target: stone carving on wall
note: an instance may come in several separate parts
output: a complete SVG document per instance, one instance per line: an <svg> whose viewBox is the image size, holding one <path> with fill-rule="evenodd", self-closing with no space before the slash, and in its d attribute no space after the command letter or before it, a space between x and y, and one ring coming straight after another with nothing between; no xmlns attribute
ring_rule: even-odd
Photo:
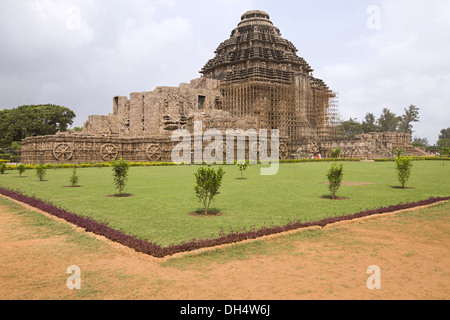
<svg viewBox="0 0 450 320"><path fill-rule="evenodd" d="M279 155L280 159L284 160L288 158L289 154L287 145L284 143L280 143L279 148Z"/></svg>
<svg viewBox="0 0 450 320"><path fill-rule="evenodd" d="M70 144L66 143L59 143L54 146L53 150L53 154L56 160L61 161L65 161L70 160L73 156L73 148Z"/></svg>
<svg viewBox="0 0 450 320"><path fill-rule="evenodd" d="M118 148L116 145L112 144L105 144L101 146L100 150L100 154L103 160L106 161L110 161L117 158L118 154Z"/></svg>
<svg viewBox="0 0 450 320"><path fill-rule="evenodd" d="M153 144L149 145L146 151L146 153L148 160L153 161L160 161L162 157L161 147L157 144Z"/></svg>

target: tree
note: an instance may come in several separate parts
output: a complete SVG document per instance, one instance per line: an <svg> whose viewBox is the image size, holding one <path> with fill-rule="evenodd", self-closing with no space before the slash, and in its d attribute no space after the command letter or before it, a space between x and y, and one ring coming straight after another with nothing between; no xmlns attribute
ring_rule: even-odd
<svg viewBox="0 0 450 320"><path fill-rule="evenodd" d="M195 174L196 182L194 188L196 195L203 204L206 216L208 214L208 210L211 202L218 193L219 195L219 189L221 185L224 174L223 170L220 166L217 171L213 168L200 167Z"/></svg>
<svg viewBox="0 0 450 320"><path fill-rule="evenodd" d="M408 156L400 156L396 158L396 168L398 180L400 183L402 188L405 188L406 183L409 179L411 172L412 167L413 165L412 158Z"/></svg>
<svg viewBox="0 0 450 320"><path fill-rule="evenodd" d="M401 147L396 148L393 152L393 154L397 156L398 157L402 156L405 152L405 149Z"/></svg>
<svg viewBox="0 0 450 320"><path fill-rule="evenodd" d="M442 147L441 150L441 159L443 155L447 155L447 157L450 157L450 147ZM443 158L443 165L445 165L445 162Z"/></svg>
<svg viewBox="0 0 450 320"><path fill-rule="evenodd" d="M341 121L338 127L339 130L341 135L346 138L351 138L355 137L355 135L363 133L362 126L361 128L361 123L358 122L356 118L354 119L350 118L349 120L345 121Z"/></svg>
<svg viewBox="0 0 450 320"><path fill-rule="evenodd" d="M446 129L442 129L439 136L439 140L437 142L437 146L441 148L446 148L450 147L450 127Z"/></svg>
<svg viewBox="0 0 450 320"><path fill-rule="evenodd" d="M366 113L365 117L361 125L362 131L365 133L378 132L379 130L379 128L376 122L376 119L373 113Z"/></svg>
<svg viewBox="0 0 450 320"><path fill-rule="evenodd" d="M51 135L61 131L67 131L68 126L72 124L76 114L68 108L56 105L48 104L46 105L25 105L12 109L8 109L0 110L0 146L7 147L14 141L20 141L24 138L31 136Z"/></svg>
<svg viewBox="0 0 450 320"><path fill-rule="evenodd" d="M380 133L381 132L396 132L399 124L400 118L401 117L396 116L396 114L391 112L388 108L384 108L381 115L378 119L377 121Z"/></svg>
<svg viewBox="0 0 450 320"><path fill-rule="evenodd" d="M241 160L237 162L237 165L239 169L241 174L241 178L243 178L243 171L247 170L247 169L249 166L249 162L244 160Z"/></svg>
<svg viewBox="0 0 450 320"><path fill-rule="evenodd" d="M17 163L17 169L19 173L19 176L22 177L22 175L25 171L26 169L25 165L23 163L19 163L18 165Z"/></svg>
<svg viewBox="0 0 450 320"><path fill-rule="evenodd" d="M333 162L327 173L327 177L329 182L329 189L331 194L331 198L334 199L336 198L336 193L340 187L343 179L343 165L341 164L337 164L337 163L333 161Z"/></svg>
<svg viewBox="0 0 450 320"><path fill-rule="evenodd" d="M125 187L127 179L129 167L129 163L124 160L121 158L119 161L111 160L111 164L113 171L114 183L116 187L116 188L119 192L119 195L122 195L122 193Z"/></svg>
<svg viewBox="0 0 450 320"><path fill-rule="evenodd" d="M436 146L427 146L426 149L427 152L431 152L436 153L440 151L440 147Z"/></svg>
<svg viewBox="0 0 450 320"><path fill-rule="evenodd" d="M437 143L438 147L442 148L446 148L450 147L450 138L446 138L442 139L439 139Z"/></svg>
<svg viewBox="0 0 450 320"><path fill-rule="evenodd" d="M450 127L446 129L442 129L439 136L439 139L450 139Z"/></svg>
<svg viewBox="0 0 450 320"><path fill-rule="evenodd" d="M4 162L0 162L0 174L4 174L6 169L6 164Z"/></svg>
<svg viewBox="0 0 450 320"><path fill-rule="evenodd" d="M336 148L332 150L331 153L331 157L334 159L338 158L340 155L342 149L340 148Z"/></svg>
<svg viewBox="0 0 450 320"><path fill-rule="evenodd" d="M36 173L40 181L44 181L44 178L46 174L46 169L44 165L45 164L39 164L36 168Z"/></svg>
<svg viewBox="0 0 450 320"><path fill-rule="evenodd" d="M71 176L70 178L70 182L72 187L76 187L78 184L79 180L79 176L77 174L77 166L75 165Z"/></svg>
<svg viewBox="0 0 450 320"><path fill-rule="evenodd" d="M412 145L416 147L423 147L425 148L429 146L429 142L427 138L422 138L414 137L413 142L412 140Z"/></svg>
<svg viewBox="0 0 450 320"><path fill-rule="evenodd" d="M419 122L419 108L413 105L410 105L408 109L404 108L405 112L404 115L400 117L398 127L398 131L404 133L408 133L412 134L413 130L412 129L412 123L415 122Z"/></svg>

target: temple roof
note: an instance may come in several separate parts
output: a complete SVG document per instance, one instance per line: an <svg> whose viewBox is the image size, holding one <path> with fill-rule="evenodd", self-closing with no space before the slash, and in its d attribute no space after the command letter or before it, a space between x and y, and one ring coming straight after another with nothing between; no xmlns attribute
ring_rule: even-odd
<svg viewBox="0 0 450 320"><path fill-rule="evenodd" d="M200 72L206 76L215 78L220 73L223 78L223 68L237 67L240 69L245 69L245 65L249 66L249 62L257 61L267 64L267 68L272 69L294 71L309 74L313 70L305 60L297 55L297 48L289 41L281 37L281 32L272 22L268 13L258 10L253 10L245 13L241 16L241 20L238 25L231 33L230 38L221 43L217 48L215 52L215 57L207 62Z"/></svg>

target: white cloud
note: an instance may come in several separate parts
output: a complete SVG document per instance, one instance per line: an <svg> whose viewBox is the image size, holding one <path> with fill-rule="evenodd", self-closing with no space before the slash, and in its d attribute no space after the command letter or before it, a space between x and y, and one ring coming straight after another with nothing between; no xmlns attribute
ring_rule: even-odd
<svg viewBox="0 0 450 320"><path fill-rule="evenodd" d="M381 30L368 31L360 40L352 43L352 47L359 47L366 55L353 62L320 67L321 74L325 80L329 79L339 87L335 89L340 91L340 111L346 118L351 117L363 118L366 112L380 114L383 107L387 107L398 114L402 114L409 105L413 104L419 107L422 121L414 126L417 136L427 137L432 143L436 140L439 130L450 126L450 96L448 92L450 73L450 33L450 20L443 18L450 13L447 0L430 2L399 0L395 1L383 1L381 7Z"/></svg>
<svg viewBox="0 0 450 320"><path fill-rule="evenodd" d="M420 108L422 122L415 126L418 135L428 137L431 142L443 127L448 127L449 112L450 62L450 29L448 0L420 1L379 1L381 10L381 30L366 29L367 7L346 0L340 6L333 2L314 3L287 1L281 3L264 0L192 0L188 1L170 0L1 0L0 5L0 105L5 108L34 103L54 103L71 107L77 114L76 125L82 125L89 114L108 114L111 110L112 97L116 95L128 95L132 92L153 90L154 86L177 85L199 76L198 71L212 57L217 46L228 37L246 10L259 9L267 11L283 34L299 48L299 55L304 56L315 70L314 75L321 78L340 94L340 112L343 116L363 118L366 112L379 113L384 106L400 114L410 104L415 104Z"/></svg>

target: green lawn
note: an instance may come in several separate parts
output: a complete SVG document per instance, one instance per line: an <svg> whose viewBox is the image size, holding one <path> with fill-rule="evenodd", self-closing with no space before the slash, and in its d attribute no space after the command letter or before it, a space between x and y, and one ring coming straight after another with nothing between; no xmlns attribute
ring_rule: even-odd
<svg viewBox="0 0 450 320"><path fill-rule="evenodd" d="M107 196L115 195L111 168L93 168L77 169L82 187L78 188L67 188L72 169L48 169L45 182L39 182L34 170L27 170L20 179L17 171L8 171L0 177L0 186L11 189L18 189L25 193L47 200L72 212L106 222L113 227L164 246L190 240L216 237L221 232L240 231L246 228L285 224L291 221L313 221L329 216L351 214L363 210L421 200L436 196L449 196L450 164L437 161L416 161L406 189L400 189L396 179L395 162L370 163L356 162L344 162L344 181L373 183L372 185L356 186L342 186L336 195L351 198L347 200L327 200L320 197L328 194L326 175L330 163L313 163L281 164L278 174L274 176L260 176L260 166L253 165L243 174L247 179L241 180L237 166L225 166L225 175L221 190L211 207L221 211L222 215L208 217L194 216L189 214L202 208L194 192L194 173L198 166L158 167L131 167L126 190L132 197L115 198Z"/></svg>

